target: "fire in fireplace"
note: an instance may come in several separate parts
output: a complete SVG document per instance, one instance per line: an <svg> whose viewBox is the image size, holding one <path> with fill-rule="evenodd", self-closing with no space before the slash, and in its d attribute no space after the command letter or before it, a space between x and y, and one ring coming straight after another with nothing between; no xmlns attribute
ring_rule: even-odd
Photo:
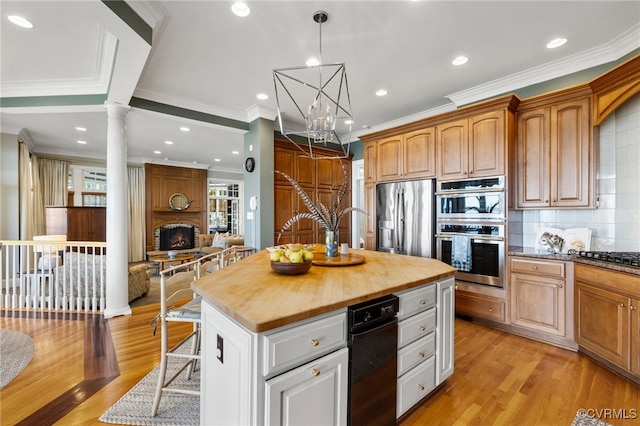
<svg viewBox="0 0 640 426"><path fill-rule="evenodd" d="M160 230L160 250L172 250L193 249L195 241L195 230L193 226L176 226L174 227L162 227Z"/></svg>

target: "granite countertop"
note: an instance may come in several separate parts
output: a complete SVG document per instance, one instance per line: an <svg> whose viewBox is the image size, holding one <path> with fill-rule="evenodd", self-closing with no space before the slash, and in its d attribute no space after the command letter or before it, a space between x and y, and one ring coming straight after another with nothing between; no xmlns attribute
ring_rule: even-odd
<svg viewBox="0 0 640 426"><path fill-rule="evenodd" d="M448 265L435 259L417 257L363 250L350 250L366 258L363 264L347 266L323 266L313 265L307 274L293 276L279 275L271 270L268 250L263 250L213 273L206 275L192 284L192 289L206 301L252 332L261 332L337 310L354 304L419 286L455 275L455 269Z"/></svg>
<svg viewBox="0 0 640 426"><path fill-rule="evenodd" d="M521 247L509 246L507 254L511 256L538 258L563 261L570 261L613 270L632 274L636 275L640 275L640 267L631 266L627 265L623 265L616 263L597 260L584 258L577 255L559 254L553 254L543 250L539 250L527 247Z"/></svg>

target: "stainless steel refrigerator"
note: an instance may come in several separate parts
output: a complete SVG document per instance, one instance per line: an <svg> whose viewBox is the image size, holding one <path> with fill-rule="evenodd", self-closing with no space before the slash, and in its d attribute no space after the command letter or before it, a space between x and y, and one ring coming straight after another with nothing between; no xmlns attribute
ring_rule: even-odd
<svg viewBox="0 0 640 426"><path fill-rule="evenodd" d="M434 180L421 180L417 181L398 182L378 184L376 190L377 250L387 252L425 257L434 257L434 250L435 240L434 235L435 217Z"/></svg>

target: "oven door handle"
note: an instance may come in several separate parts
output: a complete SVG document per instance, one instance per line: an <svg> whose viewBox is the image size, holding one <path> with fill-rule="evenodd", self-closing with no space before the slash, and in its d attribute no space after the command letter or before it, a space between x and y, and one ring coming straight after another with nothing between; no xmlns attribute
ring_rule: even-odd
<svg viewBox="0 0 640 426"><path fill-rule="evenodd" d="M444 190L436 191L434 195L466 195L480 193L486 194L487 193L504 193L506 188L477 188L479 189L461 190Z"/></svg>
<svg viewBox="0 0 640 426"><path fill-rule="evenodd" d="M504 237L488 236L476 235L472 235L461 233L449 233L445 234L436 234L434 238L445 239L451 239L452 236L456 235L469 236L473 240L494 241L499 242L503 242L505 241Z"/></svg>

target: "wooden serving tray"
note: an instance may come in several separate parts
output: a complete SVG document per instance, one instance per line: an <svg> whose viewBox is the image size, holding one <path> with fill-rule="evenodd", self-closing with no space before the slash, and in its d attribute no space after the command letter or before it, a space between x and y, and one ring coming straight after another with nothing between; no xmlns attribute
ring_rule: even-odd
<svg viewBox="0 0 640 426"><path fill-rule="evenodd" d="M332 258L327 258L324 253L320 253L314 252L314 256L312 261L313 265L322 266L348 266L361 264L365 262L365 258L363 255L348 253L350 254L340 254L336 257Z"/></svg>

